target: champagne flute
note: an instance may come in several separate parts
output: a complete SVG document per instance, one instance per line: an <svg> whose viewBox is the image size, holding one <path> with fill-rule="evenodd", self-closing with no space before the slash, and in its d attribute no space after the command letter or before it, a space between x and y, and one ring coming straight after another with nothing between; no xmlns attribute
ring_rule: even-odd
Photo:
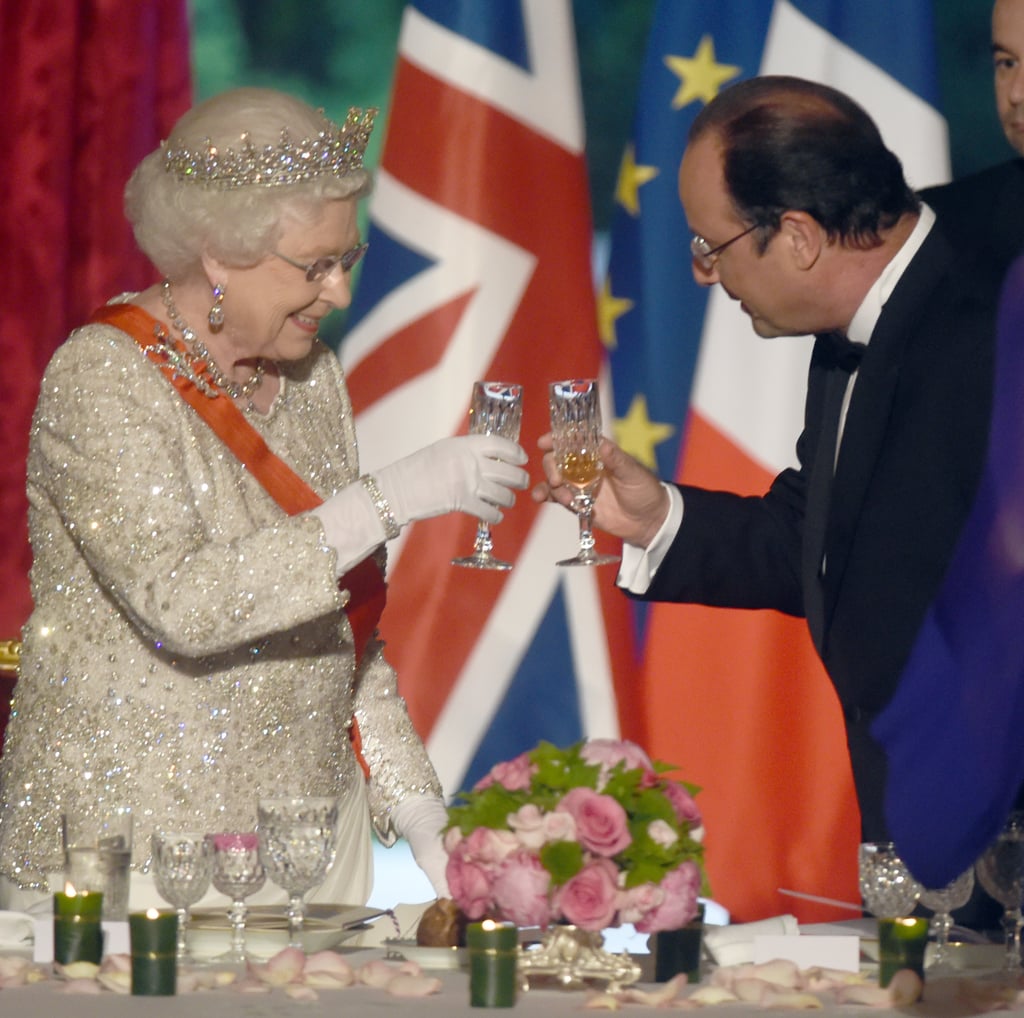
<svg viewBox="0 0 1024 1018"><path fill-rule="evenodd" d="M1017 976L1021 968L1021 947L1022 903L1024 896L1024 811L1013 811L995 840L976 862L976 875L984 890L1004 907L1004 926L1006 950L1004 972Z"/></svg>
<svg viewBox="0 0 1024 1018"><path fill-rule="evenodd" d="M921 886L912 876L891 842L866 842L860 844L858 856L859 886L865 908L880 920L904 917L912 912L922 890Z"/></svg>
<svg viewBox="0 0 1024 1018"><path fill-rule="evenodd" d="M270 879L289 894L288 915L289 945L304 950L302 936L305 913L304 895L322 882L334 859L338 824L338 799L327 797L293 798L263 798L258 801L258 824L259 854Z"/></svg>
<svg viewBox="0 0 1024 1018"><path fill-rule="evenodd" d="M522 385L497 381L478 381L474 383L471 405L469 433L484 435L494 434L517 441L519 437L522 412ZM471 568L498 570L511 570L512 564L496 558L492 553L493 544L488 523L480 519L478 523L473 553L468 556L453 559L451 564Z"/></svg>
<svg viewBox="0 0 1024 1018"><path fill-rule="evenodd" d="M212 883L216 889L231 899L229 914L232 930L231 947L219 960L243 964L249 959L245 946L245 926L248 910L245 899L260 890L265 885L266 875L259 855L257 834L250 832L222 832L207 835L213 854Z"/></svg>
<svg viewBox="0 0 1024 1018"><path fill-rule="evenodd" d="M559 566L594 566L620 561L619 556L596 553L591 524L594 498L601 481L602 466L598 452L601 436L601 416L597 381L592 379L573 379L551 383L549 387L549 402L555 464L564 480L575 489L571 506L579 520L579 551L575 557L557 562Z"/></svg>
<svg viewBox="0 0 1024 1018"><path fill-rule="evenodd" d="M177 957L179 964L191 960L187 945L187 933L191 907L202 898L210 885L213 867L213 847L203 834L195 832L156 832L151 837L154 882L157 892L178 911L177 946Z"/></svg>

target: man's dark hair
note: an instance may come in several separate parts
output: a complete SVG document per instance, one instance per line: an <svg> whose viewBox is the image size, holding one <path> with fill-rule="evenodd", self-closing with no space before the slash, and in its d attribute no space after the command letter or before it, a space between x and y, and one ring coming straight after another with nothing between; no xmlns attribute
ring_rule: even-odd
<svg viewBox="0 0 1024 1018"><path fill-rule="evenodd" d="M721 140L725 182L736 211L744 221L763 227L757 235L763 249L779 227L782 214L788 210L803 210L820 223L830 238L857 248L872 248L881 242L880 232L892 227L903 214L919 210L918 200L904 179L900 160L886 147L872 118L857 104L838 90L796 77L765 76L745 80L724 90L694 118L689 134L689 142L713 131Z"/></svg>

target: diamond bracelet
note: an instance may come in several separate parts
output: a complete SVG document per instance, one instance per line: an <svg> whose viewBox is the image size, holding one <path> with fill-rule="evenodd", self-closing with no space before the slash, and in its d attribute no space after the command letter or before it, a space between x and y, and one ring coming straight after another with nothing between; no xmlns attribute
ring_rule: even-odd
<svg viewBox="0 0 1024 1018"><path fill-rule="evenodd" d="M365 474L360 477L360 481L370 497L384 530L386 540L394 539L399 535L401 528L387 500L381 491L374 477L369 474Z"/></svg>

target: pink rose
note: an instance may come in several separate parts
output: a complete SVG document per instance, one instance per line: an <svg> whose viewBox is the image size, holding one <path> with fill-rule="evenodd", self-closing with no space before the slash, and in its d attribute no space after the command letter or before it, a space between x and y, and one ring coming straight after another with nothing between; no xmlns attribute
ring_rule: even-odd
<svg viewBox="0 0 1024 1018"><path fill-rule="evenodd" d="M686 861L665 876L659 885L665 896L664 902L635 923L636 931L643 933L649 933L680 928L696 917L698 904L697 899L701 881L700 872L696 864L691 861Z"/></svg>
<svg viewBox="0 0 1024 1018"><path fill-rule="evenodd" d="M555 914L561 914L566 921L587 930L601 930L611 925L615 919L620 893L617 886L618 870L609 859L601 858L587 864L558 890L553 903Z"/></svg>
<svg viewBox="0 0 1024 1018"><path fill-rule="evenodd" d="M461 853L457 852L449 857L446 869L446 876L451 896L469 919L479 919L489 911L492 902L491 879L486 869L478 864L467 860Z"/></svg>
<svg viewBox="0 0 1024 1018"><path fill-rule="evenodd" d="M651 760L641 747L629 740L592 739L585 742L581 750L581 758L588 763L602 765L598 781L598 789L603 788L607 781L608 772L621 762L629 769L639 769L645 772L644 785L651 785L657 778Z"/></svg>
<svg viewBox="0 0 1024 1018"><path fill-rule="evenodd" d="M578 787L569 791L556 806L556 811L568 813L575 821L578 841L585 849L601 856L612 856L626 848L632 841L628 828L628 818L622 806L611 796L602 795L589 788Z"/></svg>
<svg viewBox="0 0 1024 1018"><path fill-rule="evenodd" d="M493 886L494 901L502 916L520 926L547 926L551 917L548 895L551 875L545 870L536 857L524 851L509 856L502 865Z"/></svg>
<svg viewBox="0 0 1024 1018"><path fill-rule="evenodd" d="M514 833L507 830L500 830L484 827L477 827L457 844L456 851L462 853L465 858L494 868L510 854L519 848L519 843Z"/></svg>
<svg viewBox="0 0 1024 1018"><path fill-rule="evenodd" d="M638 923L653 910L662 904L665 899L665 892L658 886L651 883L645 883L621 892L619 904L619 923Z"/></svg>
<svg viewBox="0 0 1024 1018"><path fill-rule="evenodd" d="M536 767L531 763L527 754L523 753L509 761L501 762L493 766L486 776L476 783L473 790L481 790L496 782L509 790L529 790L532 776L536 771Z"/></svg>
<svg viewBox="0 0 1024 1018"><path fill-rule="evenodd" d="M702 823L701 813L694 799L683 785L676 782L666 781L663 789L665 794L680 820L686 823L692 828L700 827Z"/></svg>

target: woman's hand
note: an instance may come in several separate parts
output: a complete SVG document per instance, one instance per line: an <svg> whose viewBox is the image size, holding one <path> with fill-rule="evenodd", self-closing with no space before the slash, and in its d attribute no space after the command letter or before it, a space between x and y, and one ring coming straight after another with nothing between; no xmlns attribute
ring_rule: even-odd
<svg viewBox="0 0 1024 1018"><path fill-rule="evenodd" d="M664 522L669 511L669 497L658 477L611 441L603 438L598 452L603 463L603 477L597 492L592 519L594 526L632 545L643 548L649 544ZM573 486L563 482L555 464L552 449L552 436L548 432L537 441L544 454L542 462L546 480L532 488L532 497L536 502L553 501L571 508Z"/></svg>

